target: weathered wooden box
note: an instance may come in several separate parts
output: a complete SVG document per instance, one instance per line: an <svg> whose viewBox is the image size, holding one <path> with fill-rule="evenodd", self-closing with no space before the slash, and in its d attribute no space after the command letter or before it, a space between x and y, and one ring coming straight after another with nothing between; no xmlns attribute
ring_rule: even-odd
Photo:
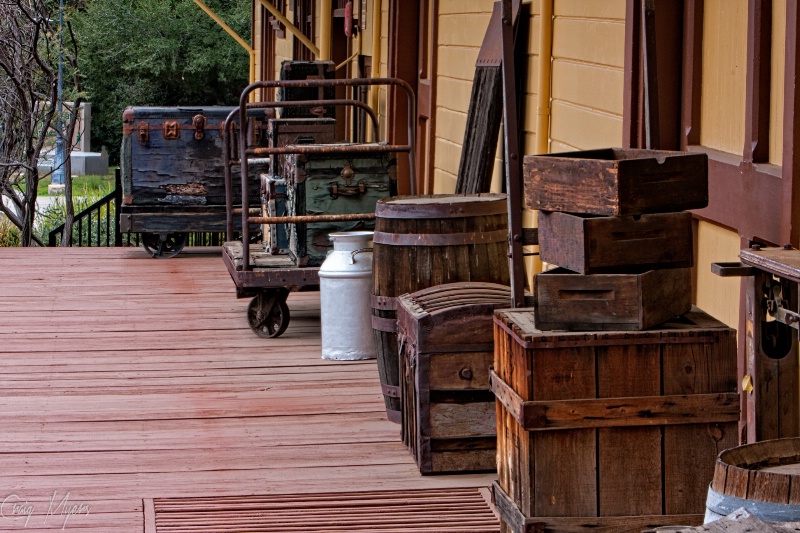
<svg viewBox="0 0 800 533"><path fill-rule="evenodd" d="M637 273L580 275L562 268L557 268L536 275L534 295L536 324L539 329L547 331L556 330L576 331L639 330L650 328L689 311L691 307L691 268L649 270Z"/></svg>
<svg viewBox="0 0 800 533"><path fill-rule="evenodd" d="M235 108L213 106L196 108L176 107L128 107L123 114L123 137L121 155L123 203L127 205L190 206L225 205L224 171L221 130L226 117ZM252 204L258 206L259 172L256 164L251 175ZM233 199L241 199L241 181L233 178Z"/></svg>
<svg viewBox="0 0 800 533"><path fill-rule="evenodd" d="M286 60L281 63L280 80L319 80L335 78L335 64L331 61L302 61ZM302 101L327 100L335 98L335 87L282 87L277 90L276 96L278 101ZM278 108L279 118L318 117L323 116L329 118L335 118L335 107L317 105L308 107L290 107Z"/></svg>
<svg viewBox="0 0 800 533"><path fill-rule="evenodd" d="M489 389L489 373L493 360L493 311L510 306L510 288L506 286L490 283L466 282L440 285L399 297L397 312L398 337L402 352L399 358L401 382L402 422L403 441L412 453L422 474L496 470L495 397Z"/></svg>
<svg viewBox="0 0 800 533"><path fill-rule="evenodd" d="M670 268L691 267L693 263L692 215L688 212L669 213L619 217L584 215L556 212L540 212L538 217L539 233L539 251L541 260L581 274L592 274L606 272L616 273L645 268Z"/></svg>
<svg viewBox="0 0 800 533"><path fill-rule="evenodd" d="M396 159L393 155L360 153L355 150L351 153L330 155L324 154L305 154L289 156L294 170L287 185L287 208L290 216L341 214L374 213L377 200L396 195ZM332 246L328 234L335 232L374 228L374 222L355 221L351 222L333 222L293 224L289 226L289 253L298 266L321 265Z"/></svg>
<svg viewBox="0 0 800 533"><path fill-rule="evenodd" d="M682 318L669 322L655 330L641 332L571 333L542 332L535 327L531 310L500 310L495 313L495 359L491 386L497 397L498 481L493 490L506 532L553 531L593 531L638 532L654 526L702 523L708 485L712 480L716 455L738 443L739 398L737 392L736 332L696 308Z"/></svg>
<svg viewBox="0 0 800 533"><path fill-rule="evenodd" d="M650 150L609 148L547 155L528 156L524 157L524 172L525 206L531 209L589 214L624 216L641 214L674 212L706 207L708 202L707 158L706 154Z"/></svg>
<svg viewBox="0 0 800 533"><path fill-rule="evenodd" d="M331 118L289 118L287 119L269 119L267 126L267 139L270 147L284 147L290 145L317 144L329 144L335 142L335 131L336 121ZM294 172L293 163L294 159L289 155L278 154L271 156L271 167L275 175L285 179L290 179Z"/></svg>

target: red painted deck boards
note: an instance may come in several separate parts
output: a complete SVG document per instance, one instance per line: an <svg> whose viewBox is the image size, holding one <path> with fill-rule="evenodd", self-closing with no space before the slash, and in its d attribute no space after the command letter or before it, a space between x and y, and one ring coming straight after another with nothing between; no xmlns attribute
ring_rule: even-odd
<svg viewBox="0 0 800 533"><path fill-rule="evenodd" d="M218 250L190 250L174 259L153 260L137 249L0 249L0 433L0 531L58 531L63 526L63 503L90 508L69 518L64 531L145 532L145 500L155 500L158 505L177 502L168 531L201 530L180 522L184 503L226 511L213 516L231 520L233 529L254 530L220 498L287 498L285 494L332 495L343 489L375 494L382 491L389 504L404 491L441 488L445 492L490 485L493 475L421 477L399 438L399 427L385 419L375 361L340 363L320 360L319 293L296 293L290 296L291 324L282 338L266 340L253 335L244 316L248 300L238 300ZM377 506L373 512L376 530L414 529L413 513L391 513ZM306 525L290 513L273 518L285 530L302 530ZM447 517L447 503L426 503L429 516ZM13 516L14 504L32 516ZM489 522L474 522L488 531L497 530ZM305 509L320 506L311 495ZM475 520L486 520L483 509Z"/></svg>

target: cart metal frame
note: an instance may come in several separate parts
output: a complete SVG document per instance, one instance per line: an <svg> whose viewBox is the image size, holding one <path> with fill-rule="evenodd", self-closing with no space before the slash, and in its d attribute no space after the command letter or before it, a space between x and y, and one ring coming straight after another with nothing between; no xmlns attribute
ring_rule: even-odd
<svg viewBox="0 0 800 533"><path fill-rule="evenodd" d="M297 267L287 255L273 255L263 251L250 251L250 224L307 223L375 219L374 213L288 217L273 217L255 216L250 207L248 185L248 164L250 160L278 154L298 154L407 153L409 158L410 186L411 194L415 194L415 134L416 100L412 87L404 81L396 78L356 78L324 80L282 80L256 82L246 87L239 98L239 131L236 135L233 112L224 123L225 148L223 152L225 174L227 242L223 245L223 259L236 287L237 298L252 297L247 313L249 325L258 336L265 337L279 337L291 321L286 299L291 291L319 289L319 267ZM398 87L406 93L408 104L408 118L407 145L376 144L315 146L311 145L298 145L279 147L253 147L248 144L248 110L263 108L288 107L314 107L324 105L346 105L356 107L366 112L372 118L376 141L379 137L375 112L357 99L299 101L275 101L248 103L251 93L257 90L283 87L292 88L337 87L355 88L362 86L387 86ZM232 167L239 164L242 187L241 209L234 208L232 194ZM241 214L241 241L234 241L234 217ZM238 158L232 157L234 145L238 139Z"/></svg>

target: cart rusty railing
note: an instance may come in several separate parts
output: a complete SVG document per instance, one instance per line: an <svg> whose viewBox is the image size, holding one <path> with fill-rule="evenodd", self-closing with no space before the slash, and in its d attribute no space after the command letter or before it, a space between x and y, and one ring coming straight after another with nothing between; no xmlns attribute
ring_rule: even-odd
<svg viewBox="0 0 800 533"><path fill-rule="evenodd" d="M225 175L227 227L229 240L233 240L233 207L231 166L239 163L242 183L242 203L241 207L242 225L242 271L250 271L253 267L250 260L250 224L275 223L277 219L251 216L248 189L248 159L280 154L301 154L384 153L404 152L408 154L409 160L411 194L415 194L415 170L414 166L415 148L414 128L416 113L416 102L413 90L409 84L402 80L394 78L374 78L366 79L357 78L351 79L317 80L285 80L256 82L245 88L240 97L239 110L238 161L231 158L229 142L223 151L225 162ZM257 89L282 87L293 88L381 86L382 85L399 87L405 91L408 101L408 128L406 145L371 144L367 145L341 145L311 146L297 145L282 147L249 147L247 138L248 122L248 110L261 108L282 107L295 107L317 105L352 105L368 112L377 132L377 121L373 111L357 100L297 101L263 102L255 104L248 103L250 93ZM315 222L346 220L352 220L354 215L318 215L313 217ZM232 113L224 124L224 135L228 137L234 118ZM356 215L360 221L374 218L374 212ZM285 217L281 217L279 222L292 223Z"/></svg>

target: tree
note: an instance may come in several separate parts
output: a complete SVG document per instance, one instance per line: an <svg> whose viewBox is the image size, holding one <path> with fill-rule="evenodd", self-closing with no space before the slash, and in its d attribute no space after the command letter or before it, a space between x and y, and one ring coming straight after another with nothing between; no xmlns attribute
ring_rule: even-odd
<svg viewBox="0 0 800 533"><path fill-rule="evenodd" d="M248 54L191 0L92 0L82 12L75 14L74 21L81 51L81 71L88 100L93 103L92 138L93 151L105 144L112 162L118 162L121 140L122 113L127 106L233 105L238 103L239 95L248 82ZM250 30L250 0L207 0L206 4L248 41Z"/></svg>
<svg viewBox="0 0 800 533"><path fill-rule="evenodd" d="M79 106L79 81L76 76L77 52L74 38L62 39L58 19L58 3L48 0L1 0L0 5L0 102L0 197L0 210L20 231L20 246L29 246L38 241L33 234L37 192L40 176L38 162L47 143L51 142L55 135L63 135L63 139L72 139L77 113L67 113L59 117L56 112L58 63L62 58L73 73L73 93ZM69 158L71 143L67 141L64 145L65 162L65 180L68 210L72 206ZM66 126L59 131L53 127L67 116ZM62 48L62 40L72 47Z"/></svg>

